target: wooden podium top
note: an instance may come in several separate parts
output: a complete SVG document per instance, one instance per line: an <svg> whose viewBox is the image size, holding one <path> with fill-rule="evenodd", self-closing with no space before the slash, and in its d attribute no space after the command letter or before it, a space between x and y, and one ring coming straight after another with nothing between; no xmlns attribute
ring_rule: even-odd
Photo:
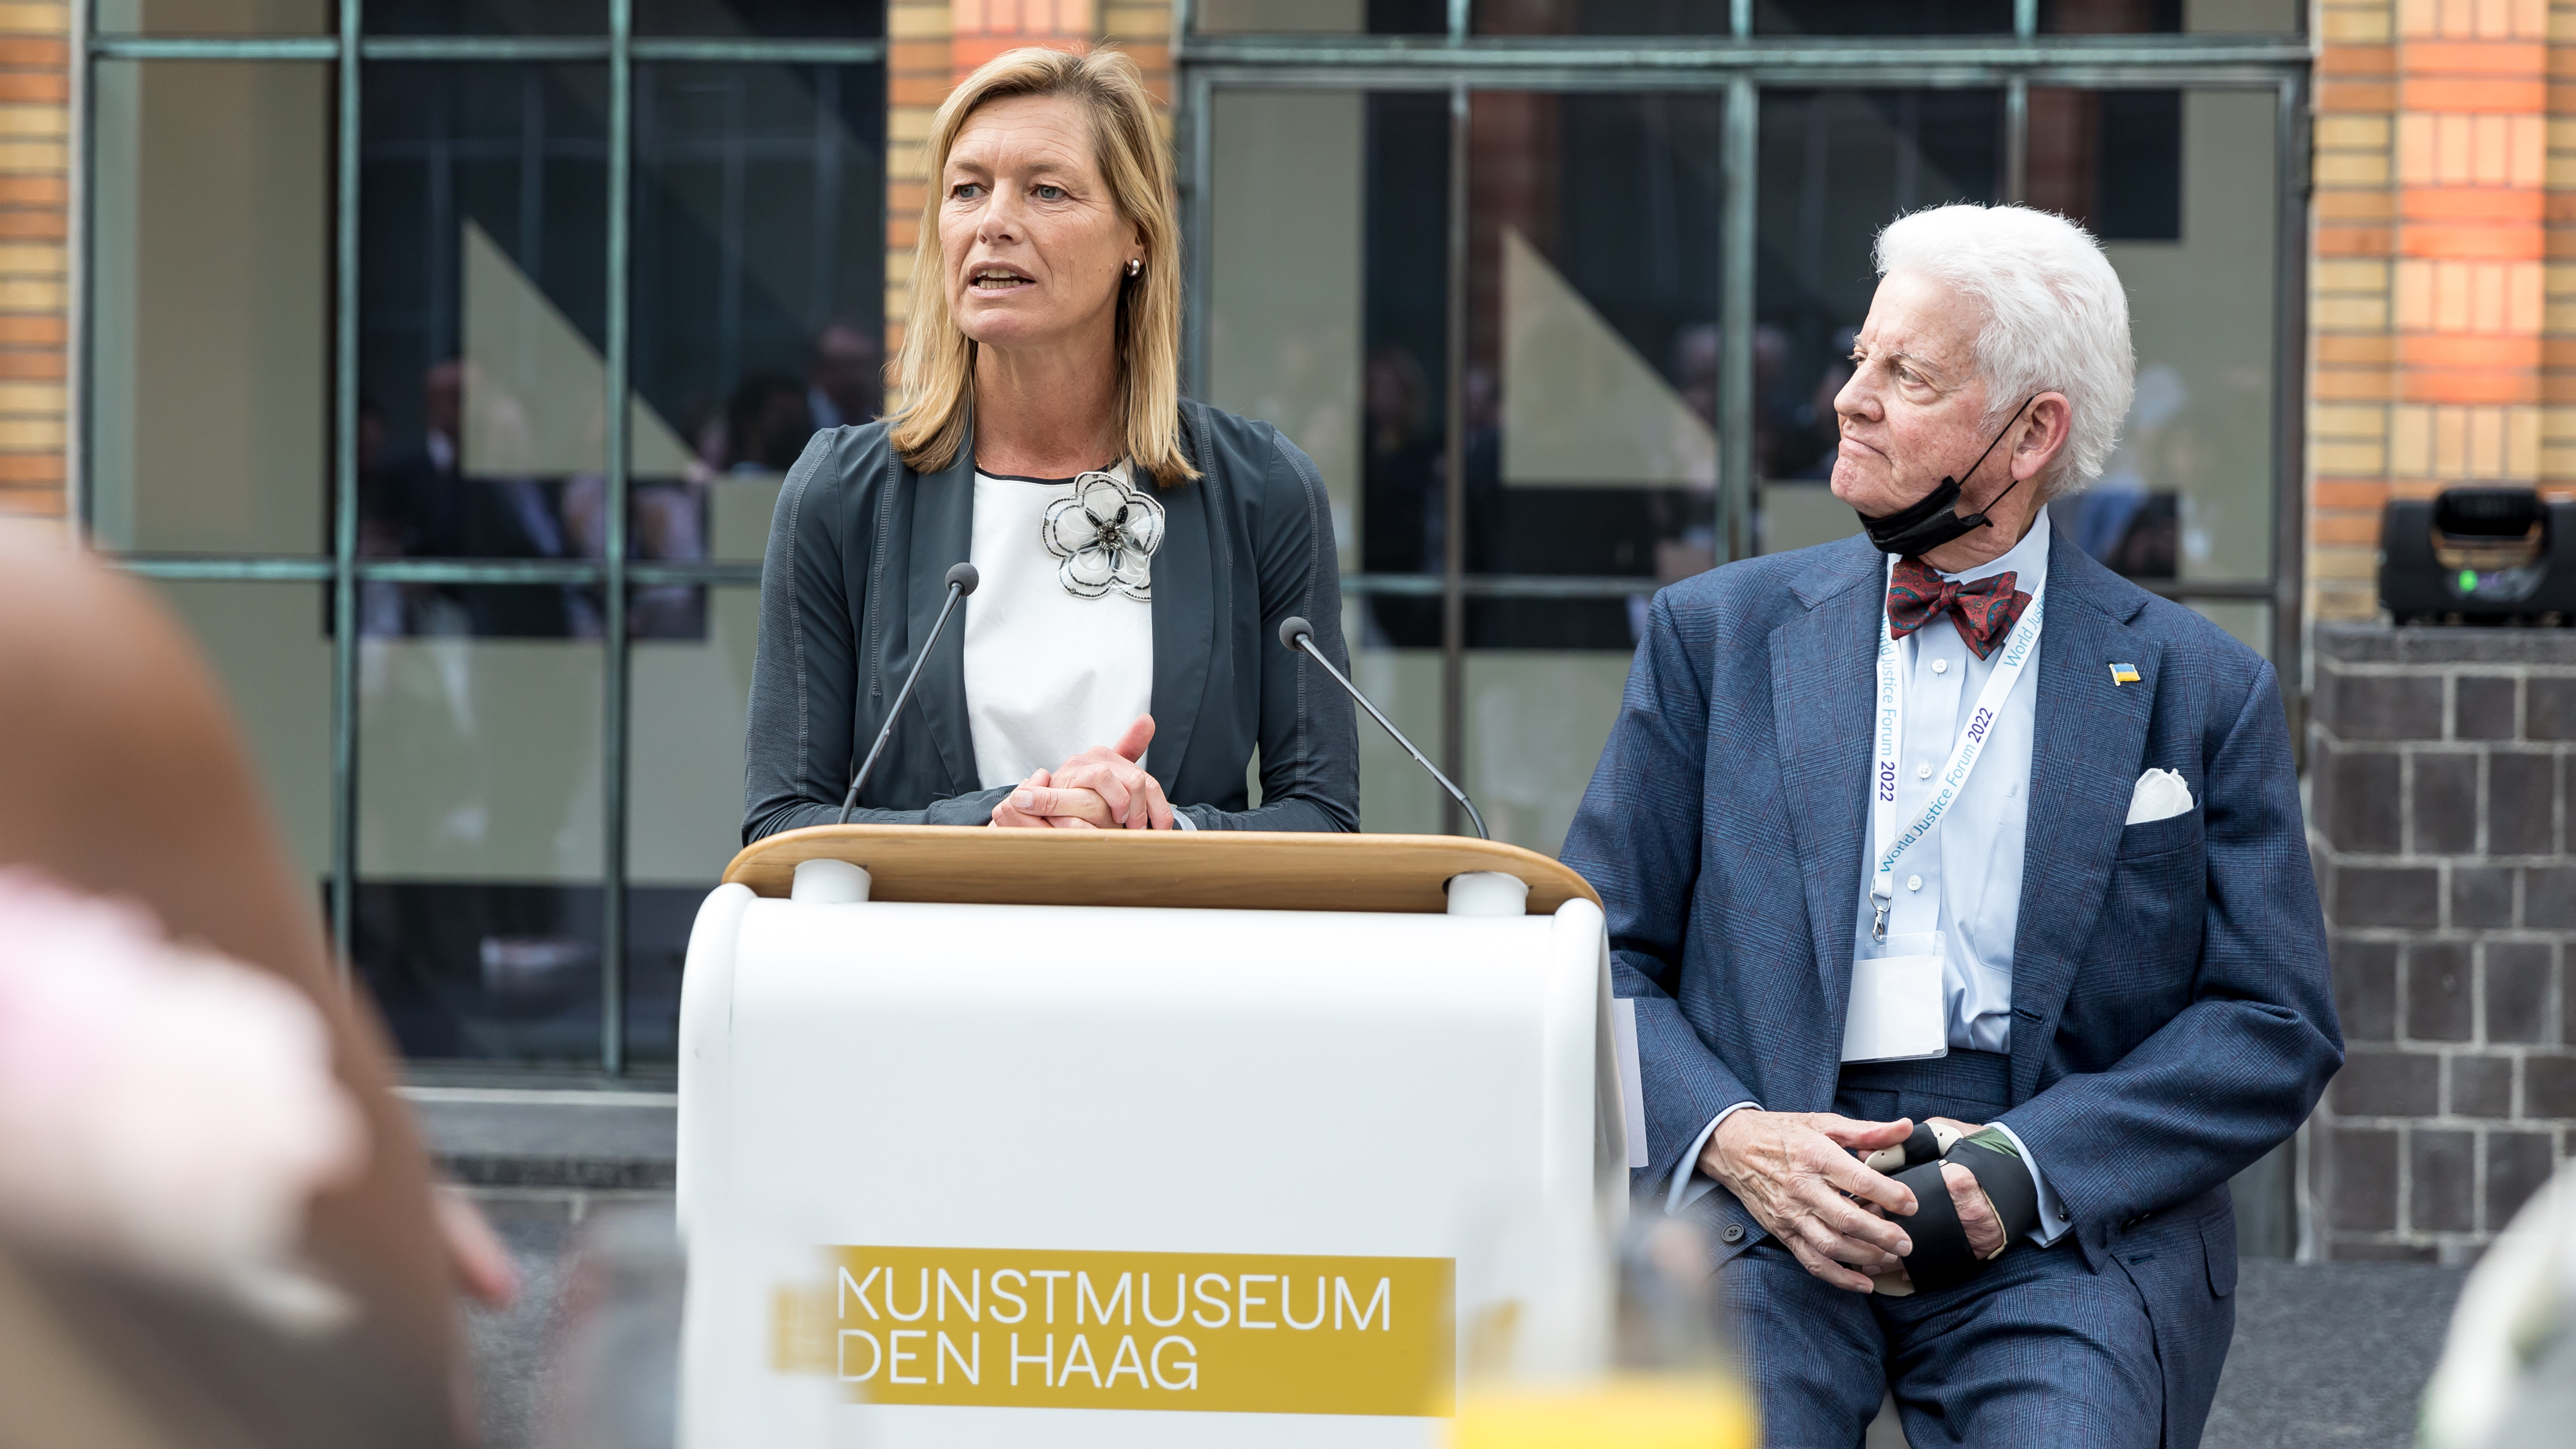
<svg viewBox="0 0 2576 1449"><path fill-rule="evenodd" d="M874 901L1443 913L1445 880L1464 871L1499 871L1529 884L1528 912L1548 915L1569 899L1600 900L1589 884L1564 864L1520 847L1454 836L1226 832L1015 830L967 827L854 824L805 828L767 837L741 850L722 877L768 897L788 897L796 864L819 858L846 860L869 870Z"/></svg>

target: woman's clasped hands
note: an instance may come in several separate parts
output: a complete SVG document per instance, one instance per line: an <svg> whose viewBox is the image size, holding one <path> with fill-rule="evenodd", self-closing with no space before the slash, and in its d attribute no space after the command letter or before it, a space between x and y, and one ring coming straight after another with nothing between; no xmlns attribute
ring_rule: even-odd
<svg viewBox="0 0 2576 1449"><path fill-rule="evenodd" d="M1174 829L1174 813L1159 783L1140 764L1156 728L1151 715L1139 716L1112 746L1091 748L1073 757L1056 770L1036 770L992 810L991 825L1002 828L1121 829Z"/></svg>

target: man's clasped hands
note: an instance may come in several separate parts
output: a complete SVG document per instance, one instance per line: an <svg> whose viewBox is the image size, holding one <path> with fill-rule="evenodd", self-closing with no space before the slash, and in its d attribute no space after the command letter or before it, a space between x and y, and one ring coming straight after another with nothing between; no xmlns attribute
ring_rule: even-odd
<svg viewBox="0 0 2576 1449"><path fill-rule="evenodd" d="M1002 828L1116 829L1174 829L1174 813L1160 784L1140 765L1156 729L1151 715L1142 715L1129 725L1114 745L1087 749L1053 771L1038 769L992 809L991 825Z"/></svg>
<svg viewBox="0 0 2576 1449"><path fill-rule="evenodd" d="M1835 1286L1859 1292L1873 1291L1872 1278L1904 1273L1900 1259L1914 1250L1901 1221L1918 1210L1910 1188L1864 1165L1859 1155L1904 1144L1914 1128L1912 1121L1867 1122L1831 1113L1768 1112L1748 1107L1727 1117L1702 1150L1699 1168L1734 1193L1759 1222L1815 1276ZM1999 1216L1973 1175L1963 1166L1948 1163L1941 1168L1971 1248L1981 1259L2001 1250L2006 1237ZM1983 1128L1938 1117L1928 1120L1968 1136Z"/></svg>

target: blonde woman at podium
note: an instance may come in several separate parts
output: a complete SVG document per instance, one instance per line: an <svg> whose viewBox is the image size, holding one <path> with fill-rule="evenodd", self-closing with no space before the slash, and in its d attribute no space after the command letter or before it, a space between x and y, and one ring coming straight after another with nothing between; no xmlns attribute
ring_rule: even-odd
<svg viewBox="0 0 2576 1449"><path fill-rule="evenodd" d="M1178 382L1182 283L1170 155L1136 65L1122 54L1020 49L995 58L957 87L933 120L910 321L898 363L899 404L883 421L819 432L787 477L768 541L747 740L745 841L834 820L1032 828L1357 830L1354 710L1343 692L1275 639L1290 615L1314 621L1317 644L1343 669L1337 562L1325 494L1312 461L1273 428L1184 400ZM1249 806L1247 776L1257 751L1263 803Z"/></svg>

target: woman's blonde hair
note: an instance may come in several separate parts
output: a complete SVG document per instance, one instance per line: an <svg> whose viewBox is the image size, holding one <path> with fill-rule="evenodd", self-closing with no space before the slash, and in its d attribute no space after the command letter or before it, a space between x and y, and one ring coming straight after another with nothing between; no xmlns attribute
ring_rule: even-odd
<svg viewBox="0 0 2576 1449"><path fill-rule="evenodd" d="M1022 48L987 61L955 89L937 112L926 147L929 182L913 266L911 315L897 365L902 401L889 415L892 442L913 471L927 473L952 465L969 432L976 345L957 328L950 311L939 232L945 163L967 119L987 102L1023 96L1064 96L1078 101L1090 118L1095 157L1119 214L1136 226L1145 244L1142 272L1121 279L1117 310L1118 403L1126 459L1164 487L1198 476L1181 438L1179 364L1182 282L1171 156L1137 65L1126 55L1105 49L1081 55L1043 48Z"/></svg>

